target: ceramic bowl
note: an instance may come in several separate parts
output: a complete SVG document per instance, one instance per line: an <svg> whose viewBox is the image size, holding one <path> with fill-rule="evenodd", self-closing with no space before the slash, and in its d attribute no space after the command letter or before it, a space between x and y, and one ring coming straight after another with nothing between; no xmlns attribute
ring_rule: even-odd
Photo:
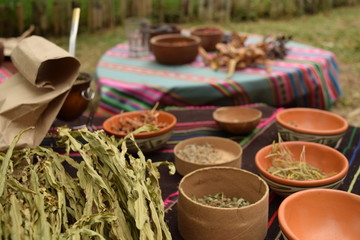
<svg viewBox="0 0 360 240"><path fill-rule="evenodd" d="M207 51L212 51L216 50L216 44L222 42L224 38L224 33L222 29L217 27L213 27L208 26L204 27L197 27L193 28L190 32L191 35L199 37L201 40L201 46Z"/></svg>
<svg viewBox="0 0 360 240"><path fill-rule="evenodd" d="M346 176L349 167L347 158L341 153L333 148L322 144L309 142L297 141L281 142L291 153L292 153L295 161L299 161L304 146L305 148L305 161L309 164L321 170L330 176L319 180L291 180L279 177L272 174L267 171L269 167L273 166L271 157L267 157L271 152L273 145L269 145L264 147L257 152L255 156L255 164L260 176L267 182L270 188L278 194L284 197L296 192L312 188L331 188L336 189L343 181Z"/></svg>
<svg viewBox="0 0 360 240"><path fill-rule="evenodd" d="M267 232L268 212L268 201L269 189L266 183L257 175L242 169L227 167L210 167L197 170L184 176L179 185L179 197L177 206L178 228L180 233L184 239L198 240L211 239L243 239L264 240ZM243 198L251 203L250 205L239 208L228 208L214 207L199 203L196 199L209 195L213 195L218 193L222 193L228 197Z"/></svg>
<svg viewBox="0 0 360 240"><path fill-rule="evenodd" d="M151 49L155 57L156 61L162 64L171 65L178 65L185 64L193 62L196 58L198 54L198 48L201 40L195 36L184 36L180 34L164 34L166 35L161 35L153 37L150 40L151 45Z"/></svg>
<svg viewBox="0 0 360 240"><path fill-rule="evenodd" d="M185 175L191 172L201 168L211 167L218 166L229 166L234 167L241 168L242 162L242 147L236 142L232 140L225 138L219 137L203 136L205 137L194 137L180 142L174 147L175 163L176 168L177 172L181 175ZM188 158L189 155L192 159Z"/></svg>
<svg viewBox="0 0 360 240"><path fill-rule="evenodd" d="M65 121L71 121L76 119L82 115L88 106L95 96L95 92L91 89L91 85L92 77L89 73L81 72L75 81L75 82L65 100L57 116L58 119Z"/></svg>
<svg viewBox="0 0 360 240"><path fill-rule="evenodd" d="M294 240L299 240L303 239L310 240L349 239L359 239L360 233L360 196L355 194L339 190L325 189L312 189L293 194L284 200L280 205L278 213L279 224L285 239Z"/></svg>
<svg viewBox="0 0 360 240"><path fill-rule="evenodd" d="M255 129L259 122L262 116L262 112L254 108L243 107L233 106L227 107L221 107L217 109L213 112L213 118L222 129L233 134L242 135L248 134Z"/></svg>
<svg viewBox="0 0 360 240"><path fill-rule="evenodd" d="M133 134L137 144L142 151L143 152L149 152L157 150L161 148L168 140L172 135L172 131L176 124L177 120L174 115L164 111L155 111L153 115L157 115L157 119L158 123L164 123L166 126L157 131L144 132ZM125 121L128 119L135 120L139 120L143 115L148 113L151 110L140 110L142 111L127 112L121 113L113 116L107 119L103 123L103 129L109 134L113 135L118 138L126 137L127 133L120 132L121 128L121 124L120 123ZM129 151L133 151L137 149L133 146L129 146Z"/></svg>
<svg viewBox="0 0 360 240"><path fill-rule="evenodd" d="M335 146L345 133L348 127L348 123L345 119L338 115L324 110L309 108L290 108L284 110L277 114L276 119L278 130L283 140L290 141L297 141L297 140L321 143L330 146Z"/></svg>

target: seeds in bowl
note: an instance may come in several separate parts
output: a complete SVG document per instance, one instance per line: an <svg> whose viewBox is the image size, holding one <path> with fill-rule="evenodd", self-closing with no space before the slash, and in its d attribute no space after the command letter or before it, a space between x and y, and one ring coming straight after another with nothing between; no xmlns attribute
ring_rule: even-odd
<svg viewBox="0 0 360 240"><path fill-rule="evenodd" d="M233 158L234 156L233 154L224 150L216 148L211 144L207 143L203 144L189 144L185 145L183 149L178 150L176 153L182 160L194 163L203 164L212 164L225 162L229 159Z"/></svg>
<svg viewBox="0 0 360 240"><path fill-rule="evenodd" d="M245 198L229 197L225 196L224 193L220 192L222 193L217 193L213 195L212 194L206 195L205 196L201 198L197 198L193 196L192 200L196 201L201 204L214 207L227 208L239 208L250 205L250 202L244 199Z"/></svg>

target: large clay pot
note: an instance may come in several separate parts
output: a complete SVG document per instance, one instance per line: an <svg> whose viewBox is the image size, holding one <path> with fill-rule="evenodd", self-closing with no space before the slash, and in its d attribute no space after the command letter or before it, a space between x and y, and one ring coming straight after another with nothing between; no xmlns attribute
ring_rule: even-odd
<svg viewBox="0 0 360 240"><path fill-rule="evenodd" d="M58 119L65 121L71 121L81 116L86 109L89 103L94 97L95 93L90 86L92 78L88 73L80 73L74 84L71 89L64 103L57 116Z"/></svg>

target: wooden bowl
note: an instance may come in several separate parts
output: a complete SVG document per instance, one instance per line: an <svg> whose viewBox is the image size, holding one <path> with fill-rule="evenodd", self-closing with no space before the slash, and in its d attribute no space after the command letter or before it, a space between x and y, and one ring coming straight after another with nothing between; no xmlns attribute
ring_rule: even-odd
<svg viewBox="0 0 360 240"><path fill-rule="evenodd" d="M149 152L154 151L161 148L168 140L172 135L172 131L176 124L177 120L174 115L164 111L155 111L154 114L158 115L157 118L158 123L164 123L166 126L156 131L142 132L134 134L135 140L140 149L144 152ZM121 113L113 116L107 119L103 123L103 129L109 134L113 135L118 138L124 138L128 133L121 132L121 124L119 123L126 121L127 119L136 120L140 120L143 115L147 113L152 110L139 110L141 111L127 112ZM129 144L129 151L132 152L137 148Z"/></svg>
<svg viewBox="0 0 360 240"><path fill-rule="evenodd" d="M286 239L293 240L303 239L310 240L348 239L359 239L360 233L360 196L358 195L338 190L326 189L312 189L295 193L284 200L280 205L278 213L278 217L281 230Z"/></svg>
<svg viewBox="0 0 360 240"><path fill-rule="evenodd" d="M151 48L157 62L168 65L178 65L185 64L193 62L196 58L198 54L198 48L200 43L200 39L195 36L184 36L180 34L164 34L166 35L161 35L150 38Z"/></svg>
<svg viewBox="0 0 360 240"><path fill-rule="evenodd" d="M262 116L262 112L254 108L241 107L235 106L231 106L227 107L221 107L217 109L213 112L213 118L222 129L233 134L241 135L248 134L255 129L259 122Z"/></svg>
<svg viewBox="0 0 360 240"><path fill-rule="evenodd" d="M311 188L337 188L343 181L347 174L349 165L347 159L343 154L331 147L321 144L309 142L295 141L290 141L281 143L292 153L295 161L299 161L301 153L305 145L305 161L309 164L321 170L326 174L330 174L330 176L323 179L315 180L290 180L276 176L268 172L267 169L273 165L271 157L267 157L271 152L273 146L272 144L264 147L258 151L255 157L255 164L260 176L267 182L270 188L280 195L285 197L295 192L296 192Z"/></svg>
<svg viewBox="0 0 360 240"><path fill-rule="evenodd" d="M224 34L223 30L217 27L213 27L208 26L204 27L196 27L194 28L190 31L191 35L199 37L201 40L201 46L207 51L212 51L216 50L216 44L222 42L224 38Z"/></svg>
<svg viewBox="0 0 360 240"><path fill-rule="evenodd" d="M220 166L225 166L241 168L242 160L242 147L236 142L232 140L226 138L218 137L211 137L208 136L204 137L194 137L180 142L174 147L175 163L176 168L177 172L181 175L185 175L189 173L198 169L209 167ZM197 148L190 151L184 153L184 149L191 147L194 147L198 146ZM193 159L189 160L188 157L189 154ZM210 161L206 162L205 158ZM218 158L215 162L214 158ZM212 147L205 147L210 146Z"/></svg>
<svg viewBox="0 0 360 240"><path fill-rule="evenodd" d="M184 239L198 240L211 239L240 239L263 240L267 234L268 211L268 201L269 189L266 183L258 176L252 173L242 169L229 167L209 167L197 170L184 176L179 185L179 197L177 206L178 228L180 233ZM229 208L213 207L199 203L195 200L209 194L213 195L218 193L222 193L228 197L243 198L251 203L250 205L239 208Z"/></svg>
<svg viewBox="0 0 360 240"><path fill-rule="evenodd" d="M297 141L295 140L314 142L320 143L331 146L335 146L345 133L348 128L348 123L345 119L338 115L325 110L310 108L290 108L284 110L277 114L276 119L278 130L283 140L290 141Z"/></svg>

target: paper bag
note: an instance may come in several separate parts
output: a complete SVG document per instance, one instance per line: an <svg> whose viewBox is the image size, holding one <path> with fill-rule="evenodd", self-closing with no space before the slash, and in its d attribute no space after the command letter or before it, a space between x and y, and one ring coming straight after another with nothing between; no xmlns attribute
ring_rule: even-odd
<svg viewBox="0 0 360 240"><path fill-rule="evenodd" d="M6 150L15 136L20 131L32 126L35 128L24 133L21 138L16 147L18 148L29 147L34 147L40 144L56 117L79 72L80 62L66 51L47 40L38 36L31 36L21 41L13 51L10 58L19 72L8 79L0 85L0 151Z"/></svg>

